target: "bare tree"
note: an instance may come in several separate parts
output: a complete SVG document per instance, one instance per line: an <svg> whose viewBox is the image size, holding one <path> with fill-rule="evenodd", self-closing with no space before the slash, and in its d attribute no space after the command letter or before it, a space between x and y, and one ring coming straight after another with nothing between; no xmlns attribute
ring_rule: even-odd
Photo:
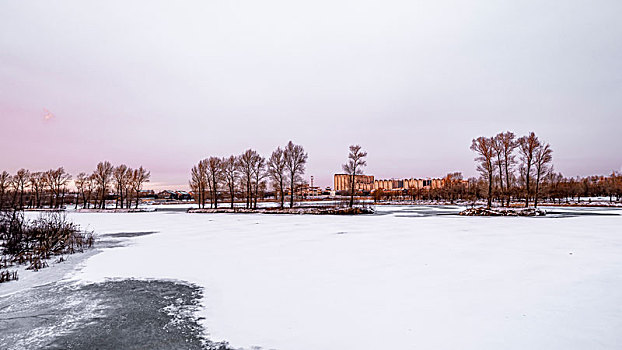
<svg viewBox="0 0 622 350"><path fill-rule="evenodd" d="M444 178L444 183L442 189L446 198L449 198L451 204L453 204L456 198L460 198L464 195L463 176L461 172L448 173Z"/></svg>
<svg viewBox="0 0 622 350"><path fill-rule="evenodd" d="M275 192L278 192L280 199L280 207L283 208L284 206L284 186L286 179L286 172L285 174L286 166L286 162L283 149L282 150L279 146L271 155L267 163L268 174L274 185Z"/></svg>
<svg viewBox="0 0 622 350"><path fill-rule="evenodd" d="M521 155L522 167L523 165L525 180L525 186L526 190L525 197L525 207L529 206L530 187L531 169L534 164L534 160L535 152L541 144L538 138L533 131L527 136L523 136L518 139L519 151Z"/></svg>
<svg viewBox="0 0 622 350"><path fill-rule="evenodd" d="M31 190L31 199L30 197L31 207L41 208L41 199L44 183L44 173L40 172L35 172L30 174L29 183Z"/></svg>
<svg viewBox="0 0 622 350"><path fill-rule="evenodd" d="M53 208L55 205L55 188L54 173L53 175L54 170L50 169L42 173L42 185L45 187L43 188L47 187L48 192L47 190L48 204L49 208Z"/></svg>
<svg viewBox="0 0 622 350"><path fill-rule="evenodd" d="M265 167L266 159L258 154L254 159L253 164L253 168L252 173L253 171L254 199L254 208L257 209L257 203L260 189L263 185L262 181L266 176Z"/></svg>
<svg viewBox="0 0 622 350"><path fill-rule="evenodd" d="M132 171L132 181L131 179L132 188L134 192L136 200L135 203L135 208L138 208L139 203L140 199L140 193L142 190L145 183L150 181L151 173L145 169L141 165L139 168Z"/></svg>
<svg viewBox="0 0 622 350"><path fill-rule="evenodd" d="M540 186L541 181L552 169L551 165L552 159L552 150L549 143L538 146L535 152L534 161L536 179L534 201L534 207L537 207L538 201L538 197Z"/></svg>
<svg viewBox="0 0 622 350"><path fill-rule="evenodd" d="M205 199L208 179L207 176L207 160L205 159L201 161L191 169L191 179L189 183L192 190L195 194L195 198L200 208L205 208Z"/></svg>
<svg viewBox="0 0 622 350"><path fill-rule="evenodd" d="M479 137L476 139L472 140L471 150L475 151L478 155L475 159L478 163L477 169L480 173L487 181L488 186L487 203L487 208L490 209L492 202L492 186L494 171L494 158L495 154L493 145L494 143L491 138L483 137Z"/></svg>
<svg viewBox="0 0 622 350"><path fill-rule="evenodd" d="M367 156L367 152L363 151L362 150L360 145L350 145L349 148L348 162L342 165L343 171L350 176L350 199L349 206L352 208L354 204L354 197L356 186L356 181L357 175L362 175L363 173L362 168L367 165L365 158Z"/></svg>
<svg viewBox="0 0 622 350"><path fill-rule="evenodd" d="M503 147L501 142L499 139L499 134L491 138L492 142L493 150L495 154L494 166L498 167L499 183L499 189L500 197L503 198L503 194L505 193L504 186L504 182L503 180L504 176L503 167L504 169L503 154ZM503 206L503 199L502 198L501 202Z"/></svg>
<svg viewBox="0 0 622 350"><path fill-rule="evenodd" d="M217 157L209 157L207 160L207 168L208 186L210 190L211 198L211 202L217 210L218 204L218 198L219 186L222 182L223 175L222 174L222 168L221 159Z"/></svg>
<svg viewBox="0 0 622 350"><path fill-rule="evenodd" d="M127 174L128 168L125 164L121 164L113 169L113 174L115 189L117 196L115 203L115 209L120 205L122 209L124 206L123 200L124 198L125 182L127 178Z"/></svg>
<svg viewBox="0 0 622 350"><path fill-rule="evenodd" d="M1 210L4 206L4 202L5 196L7 194L11 181L11 175L6 171L2 171L0 174L0 208Z"/></svg>
<svg viewBox="0 0 622 350"><path fill-rule="evenodd" d="M107 161L97 163L96 169L94 173L94 178L99 188L100 196L100 208L105 210L105 202L108 191L108 188L112 179L113 167L111 163Z"/></svg>
<svg viewBox="0 0 622 350"><path fill-rule="evenodd" d="M290 209L294 204L294 195L296 187L296 183L299 182L304 173L308 155L302 146L293 144L290 140L284 150L285 168L287 172L289 180L291 196L290 197Z"/></svg>
<svg viewBox="0 0 622 350"><path fill-rule="evenodd" d="M504 193L506 195L507 205L508 207L510 204L510 188L512 187L513 173L513 168L516 163L514 152L518 145L514 133L508 131L504 133L500 133L495 136L495 150L500 153L501 159L500 161L502 165L505 178L505 183L506 187Z"/></svg>
<svg viewBox="0 0 622 350"><path fill-rule="evenodd" d="M230 157L221 159L224 181L226 186L229 192L231 208L234 209L235 191L238 175L238 164L236 156L231 155Z"/></svg>
<svg viewBox="0 0 622 350"><path fill-rule="evenodd" d="M245 188L246 208L251 208L253 203L252 199L253 193L253 179L255 164L260 156L257 152L251 149L248 149L242 154L238 157L239 168L242 174L242 181Z"/></svg>
<svg viewBox="0 0 622 350"><path fill-rule="evenodd" d="M97 188L97 182L95 176L95 174L91 174L88 178L88 181L85 188L86 205L87 209L90 208L90 207L94 192L96 192Z"/></svg>
<svg viewBox="0 0 622 350"><path fill-rule="evenodd" d="M12 177L12 186L14 190L14 197L13 202L16 207L20 209L24 209L24 202L23 200L25 191L28 184L28 180L31 173L27 170L22 168L23 169L18 170L15 176ZM16 199L19 193L19 200Z"/></svg>
<svg viewBox="0 0 622 350"><path fill-rule="evenodd" d="M202 208L202 186L199 166L198 164L191 167L191 176L189 182L190 189L193 194L193 196L199 207Z"/></svg>
<svg viewBox="0 0 622 350"><path fill-rule="evenodd" d="M62 167L57 170L61 172L61 174L58 180L59 189L59 193L61 197L59 204L60 205L64 205L65 201L65 194L67 193L68 189L68 185L72 179L72 175L68 173L66 173L64 169Z"/></svg>
<svg viewBox="0 0 622 350"><path fill-rule="evenodd" d="M125 207L129 209L131 208L133 195L134 194L135 176L137 175L136 170L138 169L133 169L129 166L122 181L123 182L122 191L126 194L124 195L125 203ZM122 206L123 208L123 203Z"/></svg>
<svg viewBox="0 0 622 350"><path fill-rule="evenodd" d="M72 176L66 172L63 167L59 167L57 170L52 169L46 172L46 178L51 191L52 198L51 199L51 208L59 208L63 205L64 199L64 194L66 190L66 187Z"/></svg>
<svg viewBox="0 0 622 350"><path fill-rule="evenodd" d="M88 175L86 173L82 172L77 175L75 180L74 181L74 185L76 186L77 192L77 196L75 206L76 210L78 208L79 198L81 198L83 203L83 208L86 208L86 189L88 185L89 179Z"/></svg>

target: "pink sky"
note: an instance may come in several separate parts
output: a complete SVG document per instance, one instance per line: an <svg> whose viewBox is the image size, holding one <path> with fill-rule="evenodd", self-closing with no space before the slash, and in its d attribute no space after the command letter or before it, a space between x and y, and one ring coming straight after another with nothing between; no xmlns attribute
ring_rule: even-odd
<svg viewBox="0 0 622 350"><path fill-rule="evenodd" d="M367 173L380 177L437 177L453 171L476 175L470 139L507 130L521 134L532 130L553 146L555 168L566 176L605 174L621 169L622 87L622 26L616 16L622 12L620 1L581 2L525 1L513 5L490 1L466 2L358 1L247 1L132 2L110 1L91 5L80 1L4 1L0 6L0 168L13 172L22 167L34 170L63 166L72 173L91 171L99 160L149 168L157 188L186 186L190 167L202 157L238 154L251 146L267 156L277 146L291 140L304 146L309 154L307 180L312 174L320 186L332 185L332 173L339 172L350 144L359 143L369 152Z"/></svg>

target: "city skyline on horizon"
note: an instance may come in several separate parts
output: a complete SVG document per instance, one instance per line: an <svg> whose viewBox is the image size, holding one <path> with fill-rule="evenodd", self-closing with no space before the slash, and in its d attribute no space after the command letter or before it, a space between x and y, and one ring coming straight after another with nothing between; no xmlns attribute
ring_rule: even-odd
<svg viewBox="0 0 622 350"><path fill-rule="evenodd" d="M3 2L0 8L0 169L14 172L21 167L39 171L62 166L72 174L92 171L97 163L104 160L133 167L143 166L152 172L150 188L187 188L191 167L202 158L242 153L252 147L264 156L290 140L303 146L309 155L305 180L314 175L316 185L332 186L332 175L341 171L350 144L360 144L369 155L365 172L380 178L441 177L450 172L462 172L466 179L477 174L470 140L507 131L522 135L532 131L552 146L554 170L568 176L606 175L622 169L622 139L618 134L622 124L622 72L618 67L622 57L622 25L617 19L622 3L602 0L598 7L573 0L563 3L531 1L509 4L484 1L472 5L453 0L444 3L359 1L355 7L347 0L291 3L283 0L268 3L215 1L207 3L189 0L185 6L163 2L108 2L95 5L70 0L55 2Z"/></svg>

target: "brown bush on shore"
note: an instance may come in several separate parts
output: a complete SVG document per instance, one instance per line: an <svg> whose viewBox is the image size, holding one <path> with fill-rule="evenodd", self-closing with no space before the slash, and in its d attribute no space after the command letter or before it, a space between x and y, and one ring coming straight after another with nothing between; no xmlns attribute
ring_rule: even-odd
<svg viewBox="0 0 622 350"><path fill-rule="evenodd" d="M48 266L47 260L54 256L81 252L85 249L92 247L94 240L92 232L82 232L79 226L67 220L65 214L60 212L46 212L36 219L31 221L26 220L22 211L0 212L0 267L5 269L13 265L30 264L27 268L35 271ZM0 282L17 279L17 272L0 271L4 278L0 278Z"/></svg>

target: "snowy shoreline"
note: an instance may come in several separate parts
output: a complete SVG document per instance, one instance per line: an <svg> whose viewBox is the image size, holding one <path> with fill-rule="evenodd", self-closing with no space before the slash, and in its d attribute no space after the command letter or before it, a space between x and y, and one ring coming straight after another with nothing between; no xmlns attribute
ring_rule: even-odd
<svg viewBox="0 0 622 350"><path fill-rule="evenodd" d="M189 209L187 213L213 213L252 214L292 214L305 215L303 214L312 215L350 215L373 214L374 210L367 207L355 207L351 208L337 207L295 207L291 208L258 208L254 209L238 208L219 208Z"/></svg>

